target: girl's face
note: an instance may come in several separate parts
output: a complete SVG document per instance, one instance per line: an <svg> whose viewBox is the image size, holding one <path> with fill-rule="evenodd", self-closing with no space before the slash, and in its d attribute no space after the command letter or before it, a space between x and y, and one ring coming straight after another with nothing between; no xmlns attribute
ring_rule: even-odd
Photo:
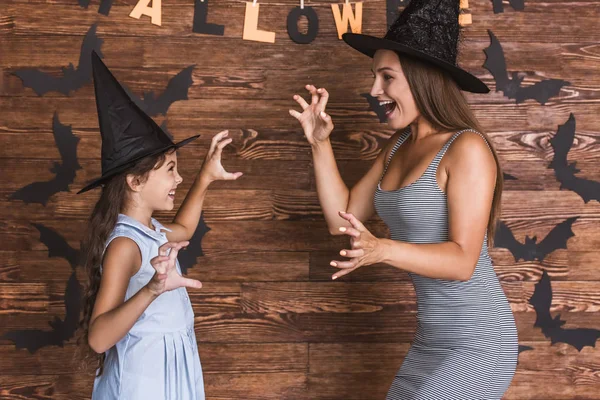
<svg viewBox="0 0 600 400"><path fill-rule="evenodd" d="M145 183L141 185L138 193L140 201L147 207L153 211L171 211L174 207L175 191L177 187L184 179L178 174L177 167L177 156L175 151L165 154L166 158L161 167L151 170Z"/></svg>
<svg viewBox="0 0 600 400"><path fill-rule="evenodd" d="M397 54L390 50L377 50L374 56L372 69L374 80L370 95L377 98L386 111L387 122L390 127L396 130L404 128L413 122L420 116L406 78L402 70L400 61Z"/></svg>

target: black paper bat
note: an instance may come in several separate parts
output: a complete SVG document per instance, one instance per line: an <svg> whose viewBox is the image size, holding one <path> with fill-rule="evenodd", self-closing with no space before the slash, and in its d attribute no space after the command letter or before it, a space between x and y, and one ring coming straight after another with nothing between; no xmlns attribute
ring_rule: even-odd
<svg viewBox="0 0 600 400"><path fill-rule="evenodd" d="M526 235L524 244L516 240L510 228L503 222L499 220L497 230L495 236L495 247L506 248L510 250L517 262L522 259L526 261L533 261L536 259L541 262L548 254L557 249L567 249L567 242L569 238L575 236L571 228L573 224L579 217L572 217L556 225L542 241L538 245L536 235L532 238Z"/></svg>
<svg viewBox="0 0 600 400"><path fill-rule="evenodd" d="M77 158L77 147L80 139L73 134L71 127L61 124L55 111L53 118L53 136L61 157L61 163L55 162L50 171L56 175L50 181L34 182L12 193L9 198L14 199L21 200L28 204L35 203L46 205L50 197L59 192L69 192L69 185L73 183L77 170L82 169Z"/></svg>
<svg viewBox="0 0 600 400"><path fill-rule="evenodd" d="M379 100L368 93L361 93L360 95L365 98L366 98L369 104L370 109L375 112L378 118L380 123L386 122L387 119L385 115L385 107L384 107L379 104Z"/></svg>
<svg viewBox="0 0 600 400"><path fill-rule="evenodd" d="M536 315L535 327L540 327L545 337L550 339L552 345L556 343L566 343L574 347L580 352L585 346L595 347L595 343L600 337L600 330L589 328L566 328L561 327L567 322L560 319L560 314L553 318L550 313L550 308L552 300L552 291L550 277L544 269L542 277L535 287L534 292L529 302L534 308Z"/></svg>
<svg viewBox="0 0 600 400"><path fill-rule="evenodd" d="M92 77L91 52L95 50L102 58L103 56L100 50L103 40L96 36L96 28L97 24L93 24L85 35L81 48L77 70L71 62L68 67L62 69L62 77L57 77L39 70L30 68L17 70L14 74L21 78L25 87L30 87L40 96L52 91L57 91L68 96L70 92L78 89L91 81Z"/></svg>
<svg viewBox="0 0 600 400"><path fill-rule="evenodd" d="M515 99L517 104L521 103L527 99L533 99L544 105L550 97L557 96L563 86L570 84L570 82L558 79L551 79L543 80L532 85L524 87L520 86L525 76L519 76L519 72L512 72L512 77L509 78L504 54L500 43L491 30L487 30L491 41L491 45L483 50L486 55L486 60L483 65L492 75L496 83L496 91L501 91L510 99Z"/></svg>
<svg viewBox="0 0 600 400"><path fill-rule="evenodd" d="M100 3L99 10L98 8L98 13L108 16L109 13L112 6L113 0L101 0ZM79 5L83 8L87 9L89 5L90 1L91 0L78 0Z"/></svg>
<svg viewBox="0 0 600 400"><path fill-rule="evenodd" d="M192 77L192 72L195 66L194 64L181 71L170 80L166 88L161 95L155 96L154 92L144 92L142 99L136 95L123 85L124 89L134 102L147 114L151 116L156 116L160 114L165 115L173 102L180 100L188 100L188 92L193 82Z"/></svg>
<svg viewBox="0 0 600 400"><path fill-rule="evenodd" d="M203 216L203 214L201 214L200 220L195 232L189 242L187 249L182 249L178 254L178 260L183 274L187 274L188 269L192 268L196 263L197 257L202 256L203 254L201 243L203 237L210 229L205 223Z"/></svg>
<svg viewBox="0 0 600 400"><path fill-rule="evenodd" d="M27 348L30 353L33 353L42 347L49 346L58 346L63 347L64 343L74 336L78 326L81 304L82 289L76 277L75 269L79 262L80 255L79 250L72 248L60 234L51 229L39 224L33 224L40 233L40 241L47 246L49 257L63 257L71 264L72 272L67 283L64 299L65 309L65 316L63 320L56 316L49 323L51 330L30 329L7 332L3 337L14 342L17 349Z"/></svg>
<svg viewBox="0 0 600 400"><path fill-rule="evenodd" d="M524 9L524 0L509 0L509 3L514 10L519 11L523 11ZM503 13L504 9L502 0L492 0L493 8L493 12L496 13Z"/></svg>
<svg viewBox="0 0 600 400"><path fill-rule="evenodd" d="M567 122L559 127L555 135L550 141L550 143L554 150L554 158L547 168L554 169L556 178L560 183L560 189L567 189L576 192L587 204L591 199L600 202L600 182L586 179L575 176L580 170L576 168L576 162L568 163L567 156L573 144L576 128L576 121L574 115L571 113Z"/></svg>
<svg viewBox="0 0 600 400"><path fill-rule="evenodd" d="M533 347L519 344L518 347L518 353L525 352L523 351L533 350Z"/></svg>

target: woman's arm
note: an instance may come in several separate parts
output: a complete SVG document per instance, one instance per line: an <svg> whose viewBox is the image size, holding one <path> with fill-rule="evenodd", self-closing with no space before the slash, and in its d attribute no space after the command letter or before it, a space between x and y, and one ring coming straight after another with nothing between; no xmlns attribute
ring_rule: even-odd
<svg viewBox="0 0 600 400"><path fill-rule="evenodd" d="M365 222L371 218L375 212L373 198L379 181L383 173L386 161L393 146L402 132L397 132L388 140L365 175L349 190L340 175L333 153L329 139L321 146L313 146L313 157L318 196L331 235L338 235L343 234L339 231L339 227L350 227L350 223L339 216L338 211L345 211L352 214L361 221Z"/></svg>
<svg viewBox="0 0 600 400"><path fill-rule="evenodd" d="M450 146L445 156L448 157L446 170L448 175L446 190L447 197L449 238L447 242L436 244L413 244L384 239L383 262L410 272L433 278L445 279L470 280L480 254L491 209L497 172L494 158L484 139L476 133L465 131Z"/></svg>
<svg viewBox="0 0 600 400"><path fill-rule="evenodd" d="M345 234L351 236L351 248L342 250L339 254L352 259L348 261L332 261L332 265L342 269L333 275L333 280L365 265L385 263L406 271L432 278L465 281L471 278L481 251L492 203L496 177L496 165L492 154L483 138L476 133L464 132L451 145L444 158L448 177L446 188L448 211L449 237L447 242L432 244L416 244L374 237L352 214L340 215L352 224L352 228L341 228Z"/></svg>
<svg viewBox="0 0 600 400"><path fill-rule="evenodd" d="M107 248L104 256L101 282L90 321L88 337L88 342L91 348L98 353L103 353L114 345L125 336L148 306L157 297L144 287L128 300L124 302L127 287L130 279L139 269L141 265L141 255L137 244L131 239L124 237L118 237L111 242Z"/></svg>

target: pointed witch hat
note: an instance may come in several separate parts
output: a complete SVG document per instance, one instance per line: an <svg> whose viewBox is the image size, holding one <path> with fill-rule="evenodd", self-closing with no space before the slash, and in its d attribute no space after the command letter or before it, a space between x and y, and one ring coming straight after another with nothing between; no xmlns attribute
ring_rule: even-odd
<svg viewBox="0 0 600 400"><path fill-rule="evenodd" d="M122 172L144 157L158 154L171 149L176 149L201 136L195 135L177 143L173 142L169 135L155 123L153 119L140 109L128 95L94 50L92 54L93 78L100 131L102 139L101 158L101 165L102 175L89 183L76 194L82 193L101 185L116 175Z"/></svg>
<svg viewBox="0 0 600 400"><path fill-rule="evenodd" d="M347 44L364 54L373 57L377 49L385 49L395 51L430 63L448 72L462 90L477 93L488 93L489 89L483 81L458 66L457 61L458 46L460 31L458 20L460 9L459 0L411 0L409 5L402 11L395 22L390 26L386 35L382 38L361 34L345 33L342 38Z"/></svg>

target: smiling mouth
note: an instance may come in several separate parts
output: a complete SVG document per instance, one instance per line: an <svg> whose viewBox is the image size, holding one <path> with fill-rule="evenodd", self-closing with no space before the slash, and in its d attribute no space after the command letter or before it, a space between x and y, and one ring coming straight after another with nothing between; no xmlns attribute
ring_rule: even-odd
<svg viewBox="0 0 600 400"><path fill-rule="evenodd" d="M380 106L384 107L386 117L389 117L392 113L396 107L396 102L392 101L393 100L388 100L386 101L380 101Z"/></svg>
<svg viewBox="0 0 600 400"><path fill-rule="evenodd" d="M173 200L175 196L175 190L171 190L168 194L168 197L172 198Z"/></svg>

